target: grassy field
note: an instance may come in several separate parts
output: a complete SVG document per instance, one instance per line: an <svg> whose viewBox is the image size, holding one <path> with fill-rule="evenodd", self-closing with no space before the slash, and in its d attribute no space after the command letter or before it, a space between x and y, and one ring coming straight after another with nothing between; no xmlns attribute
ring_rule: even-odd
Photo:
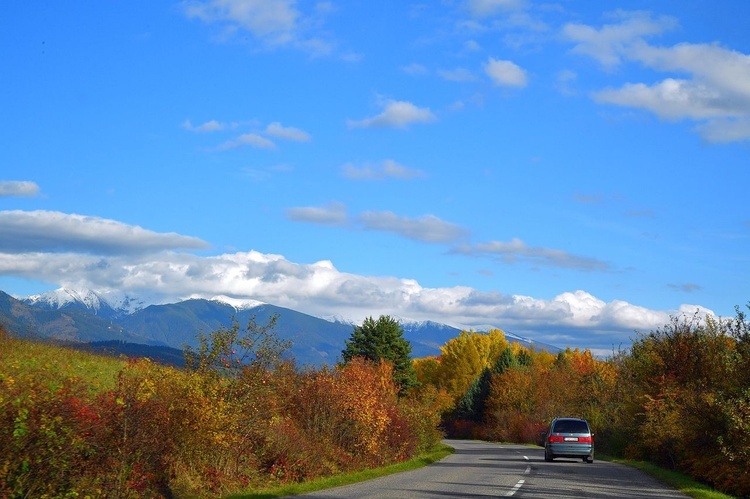
<svg viewBox="0 0 750 499"><path fill-rule="evenodd" d="M76 350L38 342L8 338L0 342L0 360L6 373L20 375L36 375L49 380L53 383L56 381L62 383L63 379L79 378L88 384L93 392L97 392L111 389L115 386L117 375L126 364L125 360L111 357L93 354Z"/></svg>

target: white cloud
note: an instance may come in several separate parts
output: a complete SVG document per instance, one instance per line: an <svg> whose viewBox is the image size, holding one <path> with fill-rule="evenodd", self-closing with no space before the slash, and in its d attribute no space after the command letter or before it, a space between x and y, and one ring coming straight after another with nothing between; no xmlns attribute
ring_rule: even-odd
<svg viewBox="0 0 750 499"><path fill-rule="evenodd" d="M377 164L368 164L361 166L357 166L350 163L345 165L342 170L345 177L354 180L379 180L387 178L394 178L406 180L425 176L424 172L417 169L410 169L392 160L385 160Z"/></svg>
<svg viewBox="0 0 750 499"><path fill-rule="evenodd" d="M257 148L261 148L272 149L276 147L274 142L256 133L247 133L241 135L234 139L225 142L218 146L218 150L224 151L237 148L246 145Z"/></svg>
<svg viewBox="0 0 750 499"><path fill-rule="evenodd" d="M573 50L597 58L606 68L612 68L626 61L633 61L659 72L672 74L655 83L631 82L616 88L608 88L594 93L592 98L601 103L642 109L668 120L691 120L697 123L696 130L709 142L730 142L750 139L750 56L715 44L701 44L683 43L668 47L652 46L644 38L675 27L676 23L672 18L653 19L649 14L619 12L620 23L606 26L598 30L586 25L567 25L564 31L568 38L577 43Z"/></svg>
<svg viewBox="0 0 750 499"><path fill-rule="evenodd" d="M40 190L39 186L35 182L29 181L0 181L0 197L33 197L39 194Z"/></svg>
<svg viewBox="0 0 750 499"><path fill-rule="evenodd" d="M291 220L310 223L333 226L343 226L348 224L348 217L346 207L342 203L332 202L325 206L321 207L295 207L286 209L286 217Z"/></svg>
<svg viewBox="0 0 750 499"><path fill-rule="evenodd" d="M404 128L413 123L429 123L435 121L436 117L429 108L419 108L410 102L389 100L385 104L383 112L373 117L357 121L350 120L347 124L351 127L393 127Z"/></svg>
<svg viewBox="0 0 750 499"><path fill-rule="evenodd" d="M295 32L300 15L294 0L212 0L205 2L191 2L187 4L186 13L189 17L195 17L209 23L218 22L227 22L236 25L260 38L265 39L274 44L282 44L291 41L295 36Z"/></svg>
<svg viewBox="0 0 750 499"><path fill-rule="evenodd" d="M219 122L215 120L211 120L204 123L196 126L192 124L190 120L185 120L182 125L182 127L189 131L201 133L220 131L225 129L226 125Z"/></svg>
<svg viewBox="0 0 750 499"><path fill-rule="evenodd" d="M113 290L159 296L162 303L193 297L209 298L218 295L262 301L323 317L336 315L359 321L370 315L387 314L411 320L432 320L465 329L481 330L492 326L533 337L537 341L566 346L585 346L606 353L611 347L627 346L634 329L645 332L668 323L670 315L712 312L695 305L681 305L678 310L656 311L621 301L606 302L581 290L563 293L548 300L522 296L480 291L467 287L425 288L412 279L365 276L341 272L329 261L304 264L288 261L282 256L251 251L207 257L178 253L162 253L141 257L103 257L74 253L0 253L0 275L13 275L45 280L69 287L87 287L103 291Z"/></svg>
<svg viewBox="0 0 750 499"><path fill-rule="evenodd" d="M159 233L109 219L50 211L14 211L0 211L0 232L3 236L0 240L0 251L23 252L82 252L96 254L126 254L145 253L176 249L201 249L209 247L207 243L197 238L171 233Z"/></svg>
<svg viewBox="0 0 750 499"><path fill-rule="evenodd" d="M330 54L334 48L333 43L310 32L311 28L320 25L319 18L331 12L330 3L320 2L312 6L309 14L305 15L300 11L296 0L216 0L198 1L194 0L186 3L185 14L191 18L197 18L209 24L218 24L224 27L224 36L232 36L239 31L249 33L267 47L273 48L285 46L299 49L316 56Z"/></svg>
<svg viewBox="0 0 750 499"><path fill-rule="evenodd" d="M311 140L311 136L306 132L297 128L291 127L284 127L278 122L273 122L267 126L265 133L272 136L288 140L300 142L308 142Z"/></svg>
<svg viewBox="0 0 750 499"><path fill-rule="evenodd" d="M493 58L489 58L488 62L484 66L485 72L491 79L496 86L525 87L527 84L527 75L525 71L513 62L508 60L497 60Z"/></svg>
<svg viewBox="0 0 750 499"><path fill-rule="evenodd" d="M613 346L626 345L633 330L649 330L666 325L671 314L713 313L696 305L681 305L677 310L663 311L652 310L622 301L605 302L581 290L563 293L548 300L524 296L481 291L468 287L423 288L416 280L393 277L374 277L341 272L329 261L296 264L282 256L249 251L207 257L171 250L204 248L207 244L198 239L171 233L162 234L110 220L51 212L0 212L0 275L40 280L71 288L91 288L103 292L119 292L152 297L158 303L172 302L190 297L210 298L219 295L246 300L259 300L322 317L341 316L357 321L371 315L388 314L410 320L433 320L460 328L477 330L496 327L561 346L583 346L604 353ZM431 241L444 241L461 235L462 229L431 216L409 219L386 213L370 213L361 217L376 230L390 230L406 236ZM299 209L292 214L320 223L347 220L344 205L333 203L321 209ZM516 252L529 251L524 245L516 242L509 245Z"/></svg>
<svg viewBox="0 0 750 499"><path fill-rule="evenodd" d="M609 269L609 264L598 259L574 255L562 250L540 247L531 247L517 237L508 242L495 241L470 245L461 245L453 249L454 253L495 257L506 263L526 262L531 264L591 271L604 271Z"/></svg>
<svg viewBox="0 0 750 499"><path fill-rule="evenodd" d="M370 211L359 214L358 221L368 230L376 230L394 233L406 238L435 243L451 242L464 236L468 232L464 228L431 215L427 215L416 218L402 217L390 212L378 212Z"/></svg>
<svg viewBox="0 0 750 499"><path fill-rule="evenodd" d="M678 120L687 118L696 120L715 117L724 117L731 111L723 108L721 100L721 95L712 88L691 81L668 78L657 84L649 86L641 83L633 84L627 84L620 88L603 90L595 93L593 98L598 102L638 108L648 110L660 117L671 120Z"/></svg>
<svg viewBox="0 0 750 499"><path fill-rule="evenodd" d="M737 119L714 119L699 125L696 128L700 135L708 141L714 143L726 143L740 141L750 140L750 116Z"/></svg>
<svg viewBox="0 0 750 499"><path fill-rule="evenodd" d="M568 39L575 42L572 52L590 56L596 59L606 68L611 69L619 65L624 54L636 43L641 43L644 37L660 34L677 26L677 21L673 18L665 16L655 19L648 12L629 12L620 10L609 15L619 22L612 24L608 24L599 29L583 24L571 23L564 26L563 35Z"/></svg>

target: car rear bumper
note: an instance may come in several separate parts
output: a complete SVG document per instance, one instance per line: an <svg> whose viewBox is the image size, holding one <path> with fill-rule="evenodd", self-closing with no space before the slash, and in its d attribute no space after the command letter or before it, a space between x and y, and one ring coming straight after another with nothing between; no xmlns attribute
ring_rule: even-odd
<svg viewBox="0 0 750 499"><path fill-rule="evenodd" d="M578 457L589 456L593 454L593 444L569 443L548 443L548 449L549 453L556 457Z"/></svg>

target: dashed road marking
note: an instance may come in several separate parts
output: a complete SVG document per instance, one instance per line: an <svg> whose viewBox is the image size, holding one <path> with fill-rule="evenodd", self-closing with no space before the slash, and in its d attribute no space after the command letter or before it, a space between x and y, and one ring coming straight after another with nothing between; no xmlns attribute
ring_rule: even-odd
<svg viewBox="0 0 750 499"><path fill-rule="evenodd" d="M512 489L505 494L506 498L512 496L522 487L525 482L525 480L521 479L515 485Z"/></svg>

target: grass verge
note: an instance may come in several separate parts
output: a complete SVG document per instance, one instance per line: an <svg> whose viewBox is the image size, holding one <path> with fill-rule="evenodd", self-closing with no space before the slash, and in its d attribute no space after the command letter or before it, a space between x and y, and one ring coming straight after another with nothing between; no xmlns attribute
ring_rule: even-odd
<svg viewBox="0 0 750 499"><path fill-rule="evenodd" d="M454 452L454 448L440 443L431 451L412 460L379 468L339 475L298 484L292 484L270 489L226 496L226 499L266 499L297 495L308 493L364 481L396 473L414 470L431 464L440 460Z"/></svg>
<svg viewBox="0 0 750 499"><path fill-rule="evenodd" d="M664 483L671 486L692 498L699 499L732 499L733 497L715 490L706 485L697 482L685 474L676 471L668 470L659 467L653 463L616 458L609 456L597 454L597 459L605 460L622 464L636 468Z"/></svg>

